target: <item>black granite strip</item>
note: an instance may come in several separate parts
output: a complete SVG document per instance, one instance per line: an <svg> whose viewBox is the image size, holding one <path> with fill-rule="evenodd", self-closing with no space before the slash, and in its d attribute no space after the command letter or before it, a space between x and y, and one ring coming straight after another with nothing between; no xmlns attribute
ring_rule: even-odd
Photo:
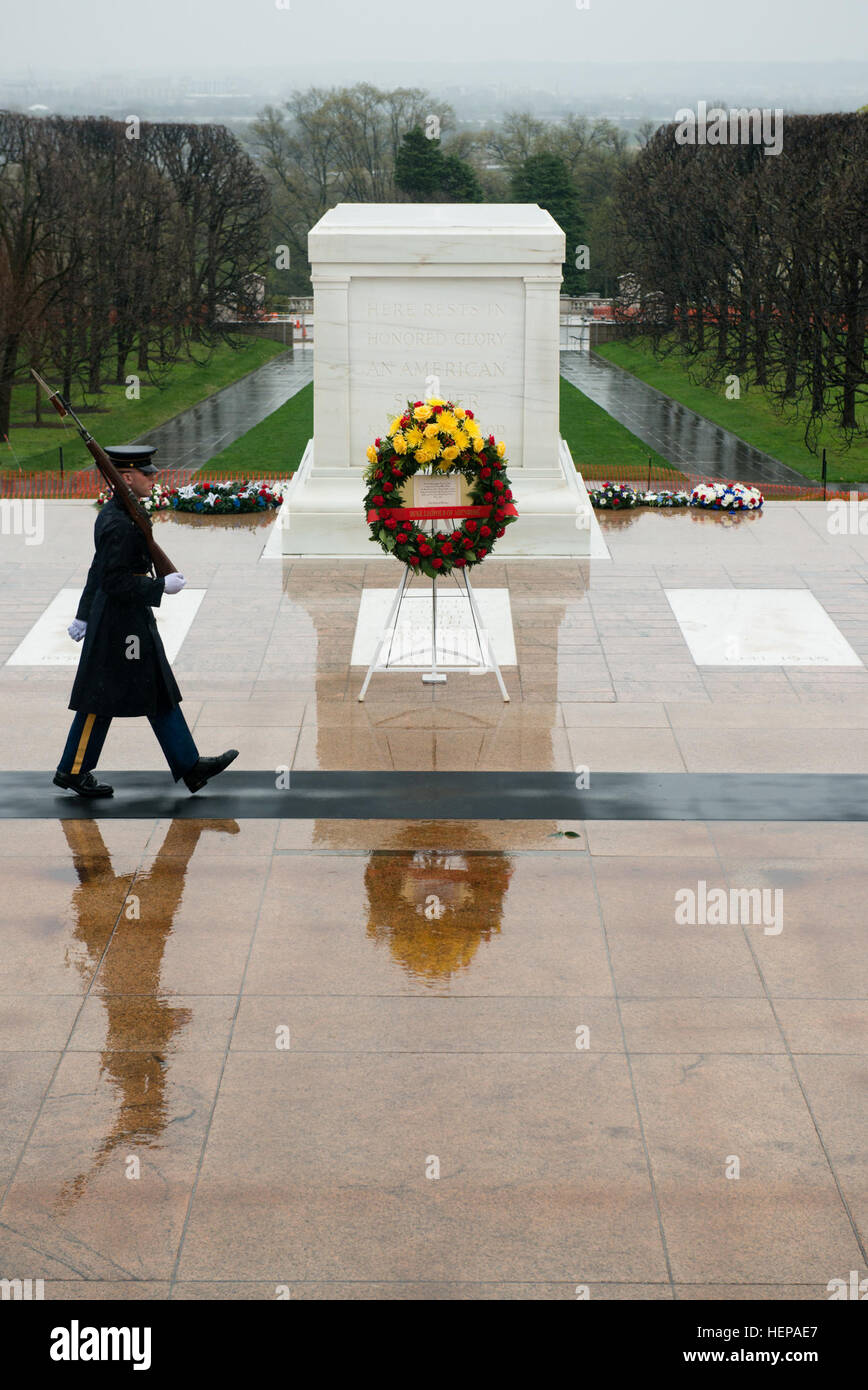
<svg viewBox="0 0 868 1390"><path fill-rule="evenodd" d="M0 818L54 819L86 817L102 819L225 818L452 820L584 820L613 819L711 821L868 821L868 774L590 773L590 787L577 791L574 774L559 772L454 772L300 771L292 774L290 788L276 789L276 775L267 771L228 771L194 796L172 782L167 772L99 772L115 789L114 798L90 802L53 787L49 772L0 772Z"/></svg>

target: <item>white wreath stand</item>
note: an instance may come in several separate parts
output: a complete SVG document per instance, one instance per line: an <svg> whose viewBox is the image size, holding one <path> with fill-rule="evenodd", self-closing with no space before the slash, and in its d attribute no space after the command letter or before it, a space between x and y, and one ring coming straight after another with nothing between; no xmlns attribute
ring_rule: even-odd
<svg viewBox="0 0 868 1390"><path fill-rule="evenodd" d="M392 648L400 619L402 604L416 572L407 564L395 594L385 627L381 634L358 698L360 702L364 700L371 678L375 673L391 671L413 671L423 669L422 683L445 684L448 676L437 666L437 576L432 577L431 665L423 668L391 663ZM505 703L510 701L493 649L490 638L482 620L466 567L463 571L464 587L459 583L454 568L452 572L458 591L467 601L479 652L479 661L466 669L479 673L494 672ZM380 661L385 648L386 658Z"/></svg>

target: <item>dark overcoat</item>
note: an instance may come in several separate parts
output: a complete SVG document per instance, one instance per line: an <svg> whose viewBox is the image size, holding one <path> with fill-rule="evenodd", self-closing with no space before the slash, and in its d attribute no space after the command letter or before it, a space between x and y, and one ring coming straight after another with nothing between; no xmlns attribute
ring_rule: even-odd
<svg viewBox="0 0 868 1390"><path fill-rule="evenodd" d="M80 660L69 703L69 709L113 717L132 717L164 713L179 703L182 698L168 662L152 610L160 605L164 591L163 578L154 578L144 535L119 503L111 499L103 508L94 523L95 552L76 616L87 623Z"/></svg>

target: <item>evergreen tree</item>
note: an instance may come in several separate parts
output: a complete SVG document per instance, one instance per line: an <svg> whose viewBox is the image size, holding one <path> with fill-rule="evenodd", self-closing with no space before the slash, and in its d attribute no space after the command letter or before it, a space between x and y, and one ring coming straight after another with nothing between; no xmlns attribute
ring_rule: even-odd
<svg viewBox="0 0 868 1390"><path fill-rule="evenodd" d="M417 125L405 133L397 152L395 163L395 182L398 188L409 195L421 200L430 198L440 187L443 157L441 153L439 140L428 140L421 127Z"/></svg>
<svg viewBox="0 0 868 1390"><path fill-rule="evenodd" d="M558 155L542 152L526 157L511 178L512 201L523 203L536 203L551 214L566 234L566 253L563 292L572 295L581 294L587 285L584 271L577 268L575 264L579 248L585 244L585 230L577 195L564 160Z"/></svg>
<svg viewBox="0 0 868 1390"><path fill-rule="evenodd" d="M474 168L466 161L455 155L443 155L439 139L428 139L418 124L404 135L395 160L395 185L415 200L435 202L477 202L483 200L483 192Z"/></svg>

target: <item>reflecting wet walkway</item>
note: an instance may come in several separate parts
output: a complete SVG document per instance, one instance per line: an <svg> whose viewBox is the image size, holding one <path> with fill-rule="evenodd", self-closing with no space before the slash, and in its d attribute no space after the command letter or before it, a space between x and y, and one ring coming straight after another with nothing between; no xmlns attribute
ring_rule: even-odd
<svg viewBox="0 0 868 1390"><path fill-rule="evenodd" d="M867 1278L868 1188L865 1177L868 824L641 818L516 820L502 803L491 819L403 821L397 804L378 818L3 820L0 837L0 1279L45 1279L45 1298L274 1299L279 1286L301 1299L567 1299L586 1286L592 1299L829 1298L830 1281ZM449 772L457 788L475 789L477 771L562 771L674 773L868 772L868 670L861 666L697 664L670 602L675 589L811 592L863 661L868 661L868 535L831 531L824 504L772 502L758 516L633 512L604 517L610 561L486 560L476 585L509 590L518 665L505 669L511 704L500 702L492 675L451 674L444 689L403 671L378 677L359 705L363 667L350 665L363 590L395 587L394 561L258 561L270 518L156 517L157 536L205 595L175 663L187 717L204 753L239 747L239 769L293 774L340 769ZM90 558L94 510L87 502L46 502L44 546L3 537L0 664L63 587L81 588ZM68 728L68 667L0 665L1 766L29 771L55 801L49 778ZM146 720L115 721L100 770L151 769L173 788Z"/></svg>
<svg viewBox="0 0 868 1390"><path fill-rule="evenodd" d="M213 457L285 403L314 378L312 354L290 352L279 354L266 364L144 435L135 442L155 445L159 451L154 463L161 469L188 469L195 471L208 464Z"/></svg>
<svg viewBox="0 0 868 1390"><path fill-rule="evenodd" d="M831 1278L865 1277L864 1082L866 963L862 930L868 827L668 824L543 822L6 822L0 855L6 889L0 911L0 1273L45 1281L45 1298L270 1299L285 1285L294 1299L570 1299L584 1285L593 1299L827 1298ZM673 911L682 894L725 883L784 891L783 909L751 925L692 926Z"/></svg>
<svg viewBox="0 0 868 1390"><path fill-rule="evenodd" d="M761 484L778 483L800 486L812 483L801 474L689 409L597 354L571 351L561 353L561 374L593 401L660 455L689 473L699 473L707 477Z"/></svg>

